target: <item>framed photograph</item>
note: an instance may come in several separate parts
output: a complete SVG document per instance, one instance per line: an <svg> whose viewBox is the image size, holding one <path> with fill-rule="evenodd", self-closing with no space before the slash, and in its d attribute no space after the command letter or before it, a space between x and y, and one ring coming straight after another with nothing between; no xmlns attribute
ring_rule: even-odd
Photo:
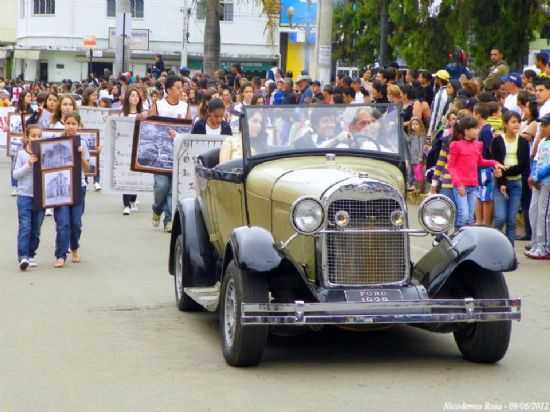
<svg viewBox="0 0 550 412"><path fill-rule="evenodd" d="M74 164L75 152L72 139L54 138L55 139L50 139L40 142L40 158L42 170L56 169L59 168L72 167Z"/></svg>
<svg viewBox="0 0 550 412"><path fill-rule="evenodd" d="M173 129L177 134L189 134L192 128L192 124L191 120L185 119L175 119L159 117L153 117L140 121L136 121L133 140L131 170L140 172L171 175L174 161L174 141L168 132Z"/></svg>
<svg viewBox="0 0 550 412"><path fill-rule="evenodd" d="M7 136L7 156L10 157L14 157L16 156L18 151L22 148L23 144L23 135L21 134L14 134L8 133Z"/></svg>
<svg viewBox="0 0 550 412"><path fill-rule="evenodd" d="M87 174L86 172L86 176L94 176L94 177L98 175L99 167L99 154L95 153L90 153L89 168Z"/></svg>
<svg viewBox="0 0 550 412"><path fill-rule="evenodd" d="M82 176L81 154L77 151L80 144L80 136L68 137L64 136L46 139L42 139L32 142L32 151L39 159L34 165L33 170L35 183L34 188L34 200L36 208L52 208L72 205L80 201L80 188Z"/></svg>
<svg viewBox="0 0 550 412"><path fill-rule="evenodd" d="M61 137L65 135L64 129L42 129L42 139L50 139L58 137Z"/></svg>
<svg viewBox="0 0 550 412"><path fill-rule="evenodd" d="M78 133L82 141L85 141L90 152L96 152L98 147L100 144L100 131L97 129L79 129Z"/></svg>
<svg viewBox="0 0 550 412"><path fill-rule="evenodd" d="M42 204L44 208L52 208L74 204L74 189L73 168L67 168L65 169L52 170L46 171L42 171Z"/></svg>

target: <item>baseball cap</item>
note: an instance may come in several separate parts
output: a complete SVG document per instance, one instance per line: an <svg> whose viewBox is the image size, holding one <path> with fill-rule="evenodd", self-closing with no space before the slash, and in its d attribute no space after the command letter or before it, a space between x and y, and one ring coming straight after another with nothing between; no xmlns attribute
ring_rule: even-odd
<svg viewBox="0 0 550 412"><path fill-rule="evenodd" d="M442 80L448 81L450 79L450 75L447 70L443 70L442 68L442 70L438 70L433 76Z"/></svg>
<svg viewBox="0 0 550 412"><path fill-rule="evenodd" d="M500 78L504 82L510 82L514 83L517 87L522 87L522 82L521 75L518 73L510 73L506 76Z"/></svg>

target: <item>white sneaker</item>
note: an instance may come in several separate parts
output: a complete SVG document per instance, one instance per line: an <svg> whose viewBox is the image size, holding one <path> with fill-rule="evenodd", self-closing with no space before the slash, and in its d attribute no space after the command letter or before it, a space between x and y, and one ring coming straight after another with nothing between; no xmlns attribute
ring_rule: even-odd
<svg viewBox="0 0 550 412"><path fill-rule="evenodd" d="M102 188L99 182L96 182L94 185L95 191L101 191L102 189Z"/></svg>
<svg viewBox="0 0 550 412"><path fill-rule="evenodd" d="M29 266L30 263L28 259L24 258L20 261L19 266L21 271L26 271Z"/></svg>
<svg viewBox="0 0 550 412"><path fill-rule="evenodd" d="M138 212L139 210L138 206L137 205L137 204L132 202L131 204L130 202L130 208L132 212Z"/></svg>
<svg viewBox="0 0 550 412"><path fill-rule="evenodd" d="M126 215L130 215L130 209L129 207L125 207L123 210L123 215L128 216Z"/></svg>
<svg viewBox="0 0 550 412"><path fill-rule="evenodd" d="M11 194L12 198L13 197L17 196L17 189L16 187L12 187Z"/></svg>
<svg viewBox="0 0 550 412"><path fill-rule="evenodd" d="M51 208L47 208L45 211L45 216L53 216L53 209Z"/></svg>
<svg viewBox="0 0 550 412"><path fill-rule="evenodd" d="M34 268L38 267L38 265L36 261L32 258L30 258L29 261L29 267Z"/></svg>

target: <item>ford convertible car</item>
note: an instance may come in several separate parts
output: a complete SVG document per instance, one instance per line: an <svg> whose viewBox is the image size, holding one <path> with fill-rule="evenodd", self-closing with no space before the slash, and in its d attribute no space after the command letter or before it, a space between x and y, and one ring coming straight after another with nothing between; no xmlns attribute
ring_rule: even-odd
<svg viewBox="0 0 550 412"><path fill-rule="evenodd" d="M443 195L427 196L418 209L419 228L411 228L405 196L407 171L406 148L398 110L391 106L293 106L247 107L242 122L242 158L219 163L220 149L214 149L200 155L195 164L197 198L185 198L179 193L170 246L169 272L173 275L177 305L181 311L201 310L218 311L223 354L228 364L235 366L255 365L261 361L270 329L330 325L365 328L378 325L407 324L435 332L452 333L463 357L474 362L495 363L504 356L509 346L512 320L520 320L521 300L510 298L503 272L516 270L517 262L513 247L502 233L492 228L474 226L453 230L455 211L453 203ZM415 263L411 257L411 237L433 235L433 244Z"/></svg>

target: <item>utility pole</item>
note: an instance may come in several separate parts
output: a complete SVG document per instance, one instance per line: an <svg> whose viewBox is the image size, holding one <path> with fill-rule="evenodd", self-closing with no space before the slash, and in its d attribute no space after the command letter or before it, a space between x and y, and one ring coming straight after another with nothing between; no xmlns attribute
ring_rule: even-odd
<svg viewBox="0 0 550 412"><path fill-rule="evenodd" d="M117 13L116 42L115 65L114 64L113 74L117 75L124 72L128 71L129 60L130 54L127 40L129 32L131 33L132 22L130 0L117 0Z"/></svg>
<svg viewBox="0 0 550 412"><path fill-rule="evenodd" d="M180 9L183 15L183 26L182 47L181 54L180 67L188 67L188 53L189 31L189 26L191 14L191 8L189 5L189 0L184 0L184 7Z"/></svg>
<svg viewBox="0 0 550 412"><path fill-rule="evenodd" d="M315 79L319 80L322 84L326 84L330 83L332 66L332 33L333 5L332 0L318 0L317 7L317 28L316 32L317 36L316 49L316 54Z"/></svg>

